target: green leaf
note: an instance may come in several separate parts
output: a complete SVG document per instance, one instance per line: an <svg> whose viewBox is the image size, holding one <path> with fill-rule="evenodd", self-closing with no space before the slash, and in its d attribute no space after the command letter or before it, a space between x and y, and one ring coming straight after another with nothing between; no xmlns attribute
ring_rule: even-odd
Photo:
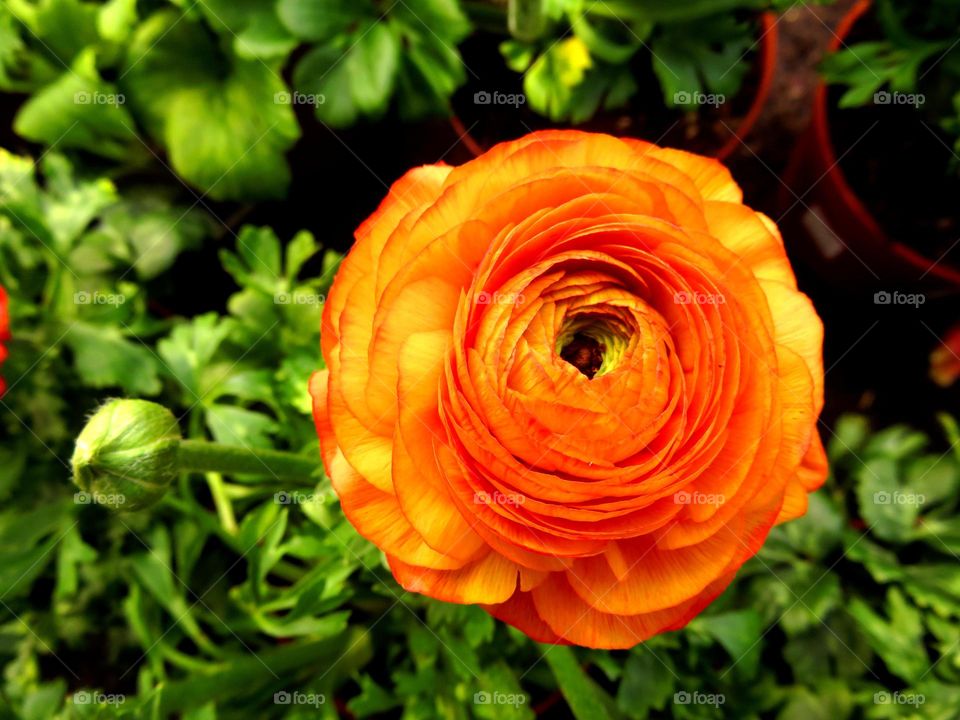
<svg viewBox="0 0 960 720"><path fill-rule="evenodd" d="M212 673L197 673L167 685L162 700L162 709L157 717L168 717L185 709L201 706L208 701L228 702L239 697L261 703L264 696L270 698L274 690L265 693L266 688L276 688L276 677L293 677L304 670L315 673L327 672L331 680L355 672L372 657L373 651L368 633L358 628L353 628L339 637L324 640L293 643L272 648L254 655L247 653L235 657ZM342 658L335 668L324 664L324 658Z"/></svg>
<svg viewBox="0 0 960 720"><path fill-rule="evenodd" d="M271 0L202 0L198 4L204 16L215 31L232 41L234 51L237 56L244 58L258 58L268 60L284 59L297 44L294 35L282 24L277 12L276 3Z"/></svg>
<svg viewBox="0 0 960 720"><path fill-rule="evenodd" d="M711 94L718 103L734 98L749 67L743 58L754 41L748 26L741 24L732 16L716 16L708 19L666 27L651 40L654 70L660 82L665 103L670 107L699 105L700 95Z"/></svg>
<svg viewBox="0 0 960 720"><path fill-rule="evenodd" d="M288 244L285 253L285 267L284 274L288 282L293 283L298 276L304 264L319 252L320 246L316 241L311 233L307 231L301 231L296 234Z"/></svg>
<svg viewBox="0 0 960 720"><path fill-rule="evenodd" d="M247 226L242 229L237 241L237 248L239 256L244 260L253 277L260 279L262 288L268 289L276 286L282 275L281 260L281 249L279 241L273 231L268 228L255 228Z"/></svg>
<svg viewBox="0 0 960 720"><path fill-rule="evenodd" d="M62 704L67 690L67 683L62 677L54 681L40 685L23 702L21 720L47 720L55 716Z"/></svg>
<svg viewBox="0 0 960 720"><path fill-rule="evenodd" d="M277 11L282 22L287 29L298 38L311 41L321 41L328 40L345 31L359 20L377 20L377 15L372 3L367 0L326 0L322 3L311 0L278 0Z"/></svg>
<svg viewBox="0 0 960 720"><path fill-rule="evenodd" d="M358 679L361 690L360 694L351 699L346 705L352 714L358 718L364 718L379 714L391 709L401 704L401 700L380 686L365 673Z"/></svg>
<svg viewBox="0 0 960 720"><path fill-rule="evenodd" d="M18 21L5 5L0 5L0 88L7 90L13 90L17 88L22 75L26 69L22 61L26 47L20 35Z"/></svg>
<svg viewBox="0 0 960 720"><path fill-rule="evenodd" d="M619 686L616 700L619 708L626 716L639 720L648 717L651 710L663 710L674 693L675 679L670 657L661 657L656 655L654 650L641 646L631 652L623 667L623 676Z"/></svg>
<svg viewBox="0 0 960 720"><path fill-rule="evenodd" d="M173 329L168 337L157 342L158 353L163 360L166 368L172 375L189 393L186 400L191 405L208 395L212 389L204 380L203 373L211 363L218 349L229 334L232 322L219 317L213 312L195 317L189 324L179 325Z"/></svg>
<svg viewBox="0 0 960 720"><path fill-rule="evenodd" d="M384 111L388 105L394 86L399 61L400 47L396 37L389 27L383 23L376 23L369 28L344 60L350 81L354 101L359 111L367 116L373 116Z"/></svg>
<svg viewBox="0 0 960 720"><path fill-rule="evenodd" d="M870 527L871 532L879 538L895 542L905 542L913 537L915 524L922 500L918 494L902 489L899 477L900 471L896 461L888 457L874 457L861 466L856 473L857 481L856 491L861 514Z"/></svg>
<svg viewBox="0 0 960 720"><path fill-rule="evenodd" d="M827 453L832 465L838 463L841 459L858 456L867 440L870 432L870 427L868 419L862 415L846 414L838 419L827 444Z"/></svg>
<svg viewBox="0 0 960 720"><path fill-rule="evenodd" d="M143 157L144 150L137 139L134 121L125 105L126 98L116 87L101 80L96 70L94 50L88 50L79 55L71 68L56 81L32 96L20 109L14 121L14 129L18 134L31 141L59 147L81 149L116 160Z"/></svg>
<svg viewBox="0 0 960 720"><path fill-rule="evenodd" d="M925 510L941 503L955 500L960 489L960 468L952 454L943 455L938 454L922 456L911 461L906 467L904 489L906 493L915 495L919 505Z"/></svg>
<svg viewBox="0 0 960 720"><path fill-rule="evenodd" d="M754 610L748 609L714 615L701 617L692 622L690 627L706 634L718 641L728 653L736 668L739 668L745 677L755 677L758 668L762 647L761 638L763 628L761 616Z"/></svg>
<svg viewBox="0 0 960 720"><path fill-rule="evenodd" d="M845 553L848 558L864 565L876 581L884 584L902 578L902 572L895 553L885 549L874 543L861 534L850 531L845 534Z"/></svg>
<svg viewBox="0 0 960 720"><path fill-rule="evenodd" d="M399 111L403 120L414 120L434 115L448 115L450 111L450 97L467 80L464 65L456 46L468 34L470 25L453 0L412 0L409 4L401 3L392 17L396 22L399 40L403 47L398 78Z"/></svg>
<svg viewBox="0 0 960 720"><path fill-rule="evenodd" d="M77 178L71 165L64 156L50 152L41 161L42 171L46 181L46 195L44 203L45 221L58 246L65 249L71 246L98 215L117 202L117 189L108 179L98 178L89 180Z"/></svg>
<svg viewBox="0 0 960 720"><path fill-rule="evenodd" d="M226 444L268 448L274 446L271 437L279 431L279 426L273 418L260 412L218 403L210 406L206 409L206 422L215 440Z"/></svg>
<svg viewBox="0 0 960 720"><path fill-rule="evenodd" d="M187 208L176 205L155 192L135 192L127 191L121 201L104 211L95 230L87 234L82 245L74 254L75 259L83 258L82 262L98 266L104 271L116 268L132 268L140 280L151 280L170 268L182 251L197 248L212 229L211 217L195 207Z"/></svg>
<svg viewBox="0 0 960 720"><path fill-rule="evenodd" d="M826 621L828 615L841 605L842 599L840 580L836 574L811 564L803 564L791 568L785 573L781 573L776 582L786 583L790 590L787 594L788 606L779 620L784 631L790 636L801 633Z"/></svg>
<svg viewBox="0 0 960 720"><path fill-rule="evenodd" d="M568 703L571 711L577 720L610 720L613 716L609 710L613 700L588 676L580 665L572 649L568 646L551 646L545 652L543 657L553 674L560 689Z"/></svg>
<svg viewBox="0 0 960 720"><path fill-rule="evenodd" d="M478 681L478 689L473 696L475 716L483 720L497 720L501 718L510 718L518 720L532 719L536 717L530 706L530 699L521 686L515 671L502 660L491 664L482 670Z"/></svg>
<svg viewBox="0 0 960 720"><path fill-rule="evenodd" d="M907 566L902 568L904 588L919 607L931 609L942 617L960 616L960 565L946 563Z"/></svg>
<svg viewBox="0 0 960 720"><path fill-rule="evenodd" d="M284 197L291 176L284 155L300 134L291 109L275 99L287 90L278 75L258 61L238 61L233 73L223 81L184 89L171 98L164 136L173 166L187 181L203 190L214 199L259 199Z"/></svg>
<svg viewBox="0 0 960 720"><path fill-rule="evenodd" d="M296 41L282 24L274 11L258 16L256 20L252 20L234 39L234 51L240 58L256 58L274 61L285 60L290 53L296 46Z"/></svg>
<svg viewBox="0 0 960 720"><path fill-rule="evenodd" d="M405 0L392 9L391 17L399 22L411 31L415 31L424 36L431 35L437 37L450 47L454 47L471 33L471 24L459 0Z"/></svg>
<svg viewBox="0 0 960 720"><path fill-rule="evenodd" d="M399 42L391 27L384 21L364 25L336 44L318 46L304 56L294 72L294 85L308 97L318 98L315 110L317 117L323 122L335 127L342 127L352 124L360 117L377 117L386 111L395 87L400 57Z"/></svg>
<svg viewBox="0 0 960 720"><path fill-rule="evenodd" d="M128 39L134 28L138 19L136 0L109 0L100 8L97 18L97 27L100 36L108 41L120 43Z"/></svg>
<svg viewBox="0 0 960 720"><path fill-rule="evenodd" d="M291 178L284 154L301 134L292 109L285 99L288 93L279 72L262 61L224 56L199 25L168 11L158 12L139 28L130 48L123 82L132 107L152 134L166 145L172 166L184 179L215 200L276 198L283 196Z"/></svg>
<svg viewBox="0 0 960 720"><path fill-rule="evenodd" d="M48 503L29 510L8 510L0 514L0 586L3 590L3 598L9 602L14 598L27 594L37 577L43 573L47 565L55 556L54 550L61 536L69 527L65 527L70 505L61 501Z"/></svg>
<svg viewBox="0 0 960 720"><path fill-rule="evenodd" d="M929 441L925 434L902 425L895 425L872 435L864 447L863 452L864 456L884 458L892 460L900 460L914 455L926 447Z"/></svg>
<svg viewBox="0 0 960 720"><path fill-rule="evenodd" d="M885 662L890 671L908 682L917 682L931 666L923 641L923 627L919 611L907 602L902 593L897 588L891 588L887 595L887 609L889 620L885 619L871 608L863 599L853 598L847 609L868 638L872 646Z"/></svg>
<svg viewBox="0 0 960 720"><path fill-rule="evenodd" d="M583 81L586 71L592 64L588 50L579 38L568 38L552 46L536 60L524 77L524 89L532 108L555 121L564 120L570 113L575 88Z"/></svg>
<svg viewBox="0 0 960 720"><path fill-rule="evenodd" d="M520 73L526 72L536 57L536 45L524 43L514 40L508 40L501 43L499 47L500 52L509 68L515 72Z"/></svg>
<svg viewBox="0 0 960 720"><path fill-rule="evenodd" d="M819 491L810 495L807 513L802 517L783 526L782 533L787 542L796 550L812 558L821 558L828 554L840 543L845 524L845 518L835 503L825 491Z"/></svg>
<svg viewBox="0 0 960 720"><path fill-rule="evenodd" d="M34 36L42 39L43 44L57 59L62 66L69 65L80 52L97 41L97 27L98 5L80 0L40 0L36 5L33 22L29 23Z"/></svg>
<svg viewBox="0 0 960 720"><path fill-rule="evenodd" d="M612 21L605 25L595 24L585 12L574 12L571 18L571 23L574 33L586 46L593 57L612 64L625 64L641 47L653 25L648 25L646 34L640 35L619 21Z"/></svg>
<svg viewBox="0 0 960 720"><path fill-rule="evenodd" d="M814 691L803 686L795 688L788 703L777 716L777 720L843 720L851 716L854 707L854 703L849 689L838 683L824 683Z"/></svg>
<svg viewBox="0 0 960 720"><path fill-rule="evenodd" d="M136 340L129 339L115 326L92 325L78 320L67 331L64 340L73 352L76 370L86 384L96 388L121 388L132 395L152 396L160 392L161 388L156 359L149 349Z"/></svg>
<svg viewBox="0 0 960 720"><path fill-rule="evenodd" d="M84 542L76 525L70 527L60 541L57 556L57 581L53 596L59 600L75 595L79 586L79 570L81 566L93 563L97 560L98 554L94 548Z"/></svg>
<svg viewBox="0 0 960 720"><path fill-rule="evenodd" d="M176 622L176 626L180 628L203 650L216 658L224 653L212 643L202 630L193 612L198 603L187 601L185 595L187 590L182 581L173 575L169 532L164 526L158 525L151 534L149 540L149 549L130 558L130 565L138 582Z"/></svg>

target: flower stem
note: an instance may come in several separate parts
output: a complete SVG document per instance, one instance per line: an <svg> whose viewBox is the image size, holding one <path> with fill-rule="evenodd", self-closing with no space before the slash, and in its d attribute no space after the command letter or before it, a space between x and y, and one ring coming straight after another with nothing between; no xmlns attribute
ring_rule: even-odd
<svg viewBox="0 0 960 720"><path fill-rule="evenodd" d="M217 512L221 525L225 531L231 534L236 534L238 530L236 519L231 501L227 495L224 481L222 475L216 472L206 472L206 478Z"/></svg>
<svg viewBox="0 0 960 720"><path fill-rule="evenodd" d="M195 472L258 475L269 475L279 480L284 479L312 480L318 477L321 465L318 460L285 452L228 445L198 440L184 440L179 443L178 454L179 471L183 472L196 471Z"/></svg>

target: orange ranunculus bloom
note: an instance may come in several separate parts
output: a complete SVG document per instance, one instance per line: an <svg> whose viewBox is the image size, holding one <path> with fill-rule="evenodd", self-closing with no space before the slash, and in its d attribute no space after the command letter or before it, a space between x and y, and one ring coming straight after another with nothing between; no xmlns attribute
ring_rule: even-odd
<svg viewBox="0 0 960 720"><path fill-rule="evenodd" d="M713 160L633 140L569 131L548 131L503 144L459 168L437 165L413 169L397 182L379 208L356 232L356 244L342 265L323 311L322 347L327 366L310 383L323 457L345 513L357 529L385 552L395 577L405 589L450 602L479 604L538 641L621 649L687 623L726 588L738 568L758 550L772 526L805 513L808 493L823 483L827 465L815 424L823 402L822 325L808 298L799 292L774 222L741 204L741 192L725 168Z"/></svg>
<svg viewBox="0 0 960 720"><path fill-rule="evenodd" d="M4 288L0 285L0 365L2 365L7 356L7 350L2 341L10 339L9 327L8 304L8 298ZM2 396L6 389L6 384L3 378L0 376L0 396Z"/></svg>

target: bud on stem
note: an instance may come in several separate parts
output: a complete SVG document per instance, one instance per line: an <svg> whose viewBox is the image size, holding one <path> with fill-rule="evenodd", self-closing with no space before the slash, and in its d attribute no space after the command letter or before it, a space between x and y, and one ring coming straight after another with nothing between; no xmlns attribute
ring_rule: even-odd
<svg viewBox="0 0 960 720"><path fill-rule="evenodd" d="M165 407L143 400L112 400L95 413L77 439L72 460L75 484L82 490L90 493L95 501L117 510L138 510L154 504L161 498L178 473L177 453L181 435L176 418Z"/></svg>
<svg viewBox="0 0 960 720"><path fill-rule="evenodd" d="M203 441L183 439L176 419L170 411L158 404L141 400L111 400L96 412L78 437L72 461L74 482L82 490L90 494L94 501L116 510L133 511L150 507L161 499L172 482L183 472L214 472L228 474L265 475L280 479L312 479L320 474L320 464L312 459L284 452L225 445Z"/></svg>

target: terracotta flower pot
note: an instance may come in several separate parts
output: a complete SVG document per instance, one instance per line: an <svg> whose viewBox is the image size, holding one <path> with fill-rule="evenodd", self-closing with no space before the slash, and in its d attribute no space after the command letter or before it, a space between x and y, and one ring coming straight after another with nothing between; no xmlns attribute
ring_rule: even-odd
<svg viewBox="0 0 960 720"><path fill-rule="evenodd" d="M922 285L930 289L960 290L960 270L939 259L926 257L916 250L891 237L865 202L852 187L843 169L835 147L830 115L831 105L826 84L822 80L815 92L810 127L797 146L785 178L786 185L792 189L780 193L781 210L787 214L788 236L794 244L793 248L827 278L845 286ZM855 26L871 8L871 0L859 0L840 21L828 49L831 53L841 47ZM892 178L890 182L902 182L902 178Z"/></svg>

